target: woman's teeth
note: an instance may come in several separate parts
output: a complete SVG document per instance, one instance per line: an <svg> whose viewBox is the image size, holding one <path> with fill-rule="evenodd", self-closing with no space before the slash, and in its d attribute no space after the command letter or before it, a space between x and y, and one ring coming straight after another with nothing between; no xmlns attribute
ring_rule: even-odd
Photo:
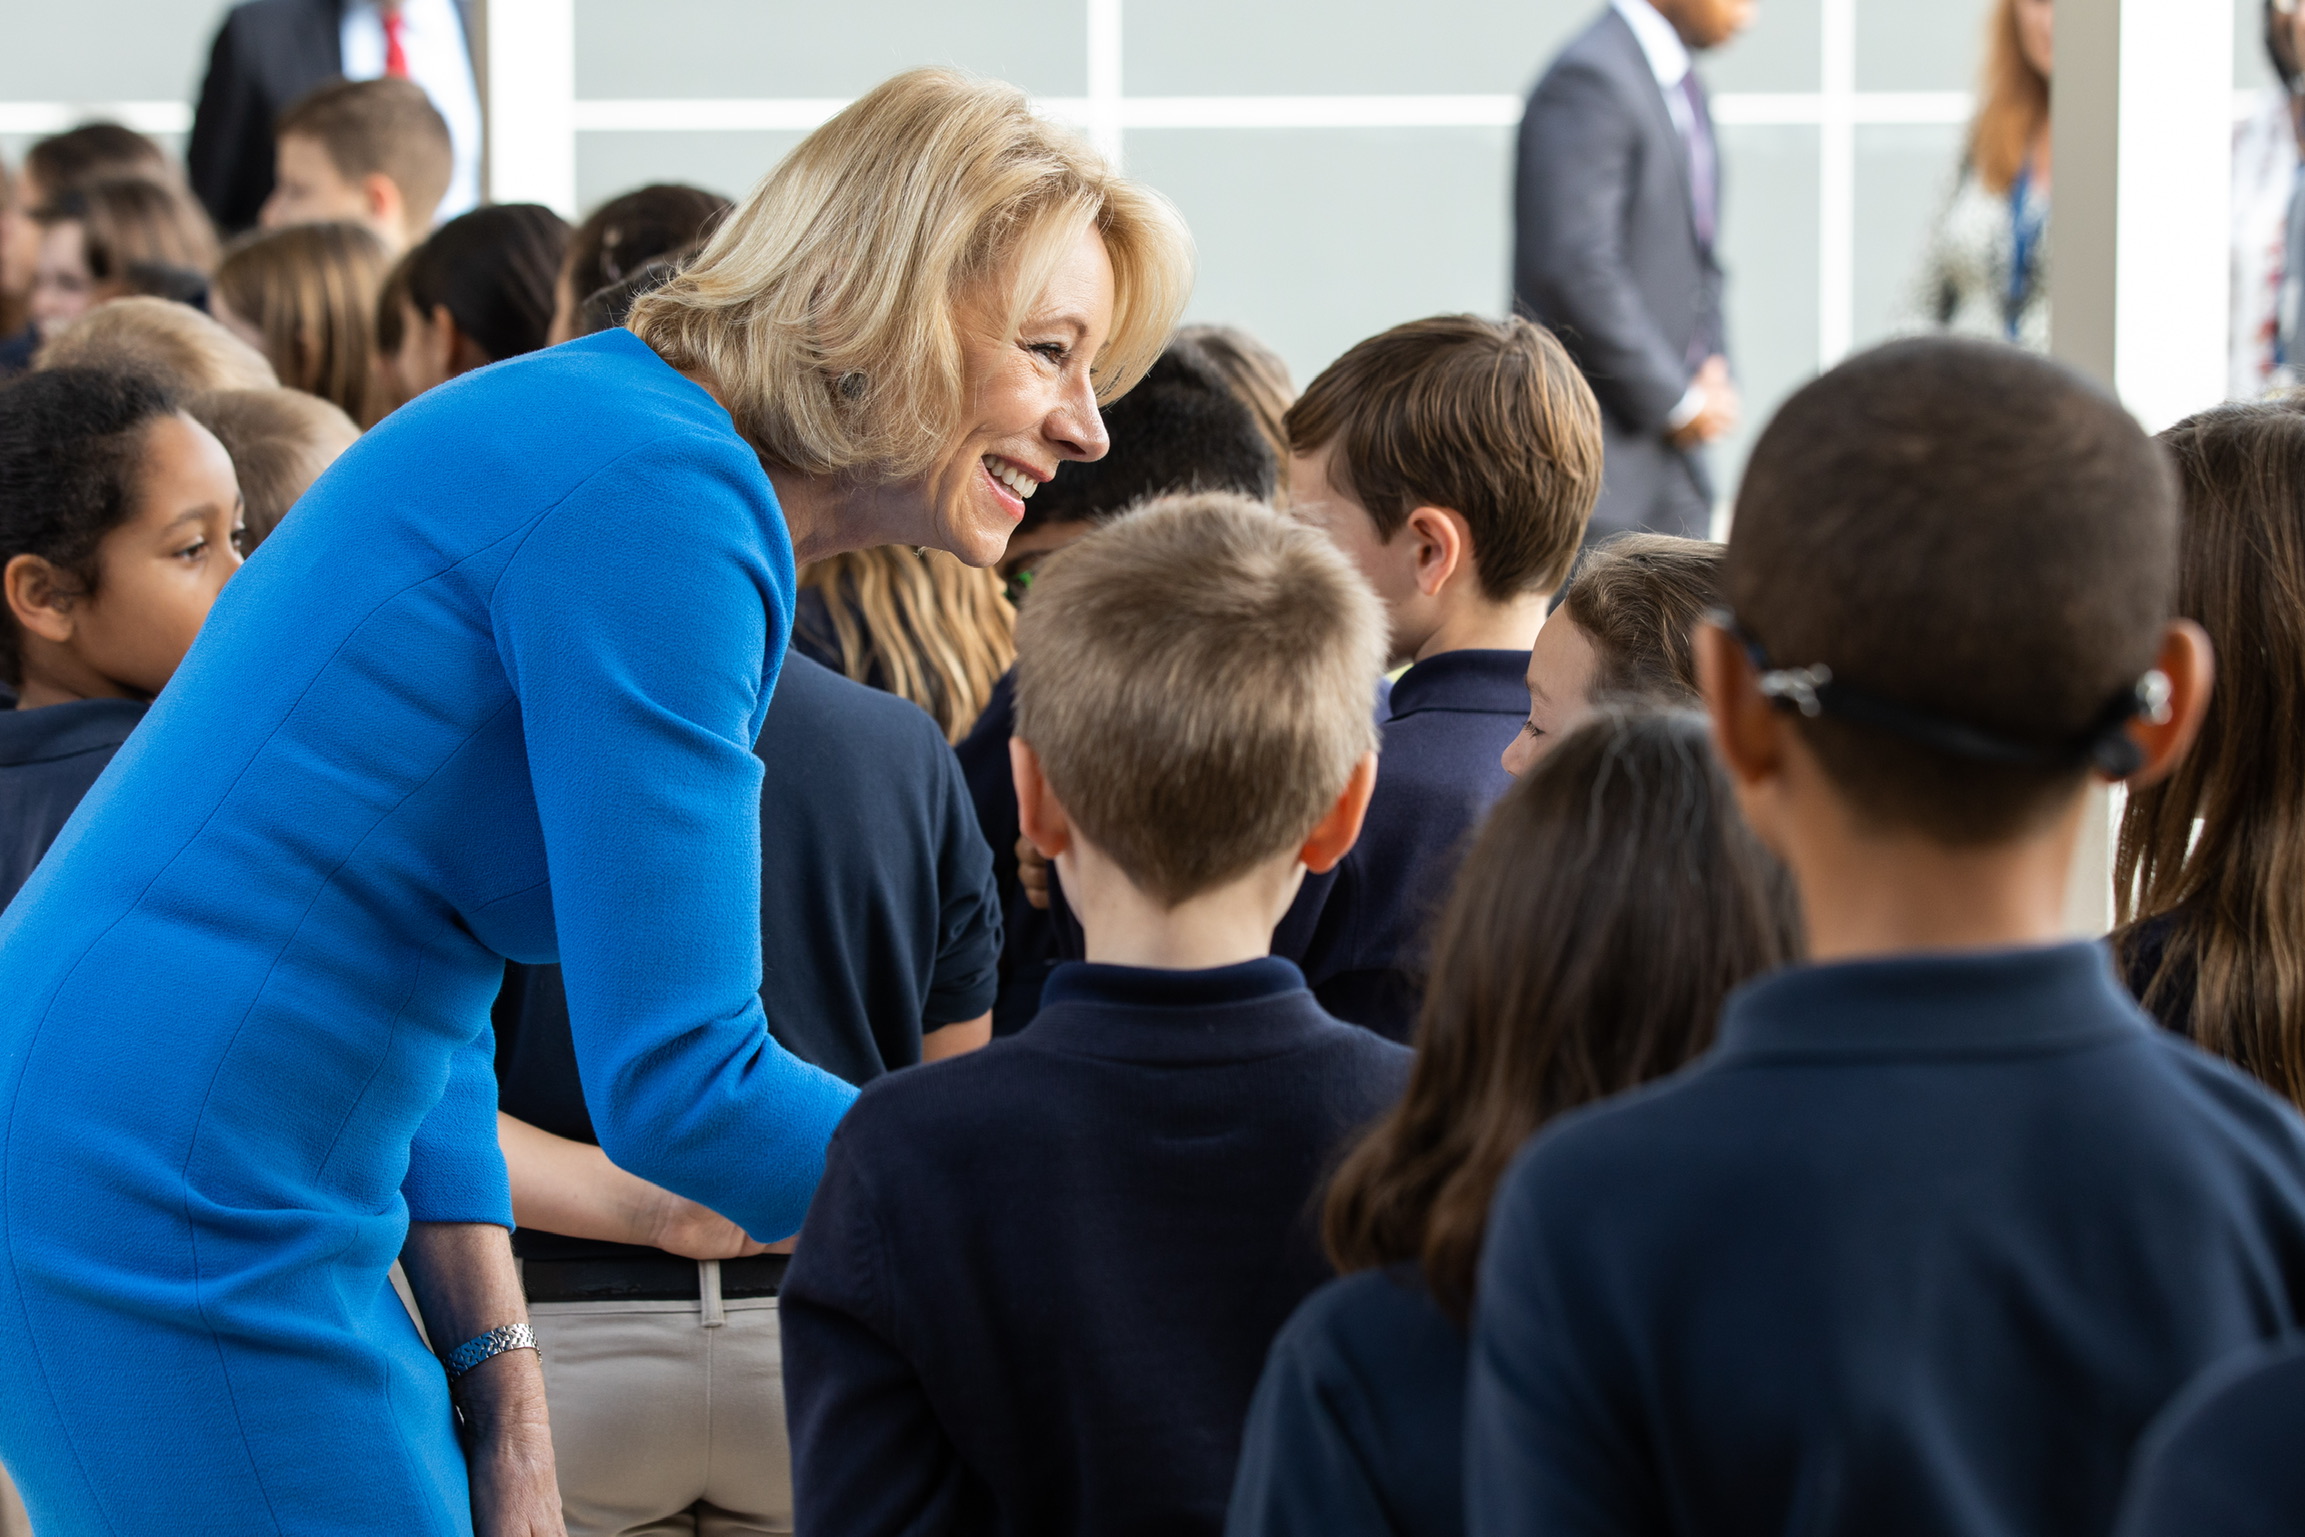
<svg viewBox="0 0 2305 1537"><path fill-rule="evenodd" d="M993 456L983 456L983 463L991 476L1009 489L1021 500L1029 500L1037 489L1038 482L1024 472Z"/></svg>

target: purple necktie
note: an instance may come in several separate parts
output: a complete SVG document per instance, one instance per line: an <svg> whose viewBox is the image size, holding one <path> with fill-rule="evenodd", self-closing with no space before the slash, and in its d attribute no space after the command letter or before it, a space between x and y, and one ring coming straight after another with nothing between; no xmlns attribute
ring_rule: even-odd
<svg viewBox="0 0 2305 1537"><path fill-rule="evenodd" d="M1688 121L1682 132L1688 159L1693 213L1700 245L1709 250L1713 246L1717 231L1718 171L1717 154L1705 93L1693 68L1683 75L1679 89L1688 108Z"/></svg>

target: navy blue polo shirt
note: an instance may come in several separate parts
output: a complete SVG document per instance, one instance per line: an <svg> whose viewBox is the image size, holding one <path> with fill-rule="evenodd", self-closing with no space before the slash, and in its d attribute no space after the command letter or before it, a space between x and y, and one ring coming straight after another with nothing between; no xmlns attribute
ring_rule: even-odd
<svg viewBox="0 0 2305 1537"><path fill-rule="evenodd" d="M1214 1534L1221 1528L1244 1416L1269 1344L1293 1308L1330 1274L1316 1240L1316 1196L1342 1147L1398 1098L1411 1060L1407 1051L1326 1016L1288 962L1266 958L1212 971L1173 972L1077 963L1055 970L1032 1028L974 1054L869 1084L838 1130L780 1302L798 1529L854 1537L933 1531Z"/></svg>
<svg viewBox="0 0 2305 1537"><path fill-rule="evenodd" d="M1494 1206L1479 1286L1467 1417L1468 1529L1487 1537L1526 1533L1903 1534L1990 1533L2091 1537L2111 1528L2132 1450L2153 1414L2210 1362L2305 1323L2305 1122L2254 1082L2153 1026L2124 991L2102 944L1894 958L1784 970L1733 995L1714 1050L1683 1074L1557 1121L1521 1156Z"/></svg>
<svg viewBox="0 0 2305 1537"><path fill-rule="evenodd" d="M1512 784L1500 757L1528 719L1527 651L1465 650L1434 655L1410 668L1391 687L1375 789L1358 843L1331 872L1310 877L1274 934L1273 953L1298 961L1328 1012L1399 1041L1409 1039L1421 1001L1425 946L1470 838L1491 805Z"/></svg>
<svg viewBox="0 0 2305 1537"><path fill-rule="evenodd" d="M88 699L25 710L14 709L12 692L7 709L0 709L0 908L4 908L28 879L77 806L148 709L145 702L123 699Z"/></svg>
<svg viewBox="0 0 2305 1537"><path fill-rule="evenodd" d="M993 1001L1001 932L990 862L954 756L931 717L910 702L851 681L800 656L787 657L755 748L762 761L762 997L771 1035L800 1058L857 1084L919 1061L923 1031L983 1016ZM560 1137L596 1142L580 1083L559 968L513 965L494 1012L501 1109ZM521 1229L514 1240L523 1258L603 1258L657 1251Z"/></svg>
<svg viewBox="0 0 2305 1537"><path fill-rule="evenodd" d="M2117 1537L2296 1537L2305 1532L2305 1340L2291 1340L2279 1345L2247 1350L2209 1369L2165 1410L2140 1447Z"/></svg>
<svg viewBox="0 0 2305 1537"><path fill-rule="evenodd" d="M1227 1520L1227 1537L1460 1537L1464 1529L1462 1479L1467 1342L1463 1331L1433 1301L1414 1265L1358 1273L1329 1282L1306 1300L1276 1339L1252 1404Z"/></svg>

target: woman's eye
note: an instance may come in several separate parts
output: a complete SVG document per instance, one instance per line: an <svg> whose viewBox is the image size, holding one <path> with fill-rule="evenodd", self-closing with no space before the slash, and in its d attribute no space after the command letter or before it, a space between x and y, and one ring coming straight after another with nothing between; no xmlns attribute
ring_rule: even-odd
<svg viewBox="0 0 2305 1537"><path fill-rule="evenodd" d="M1027 350L1037 354L1053 364L1061 366L1070 354L1065 344L1058 342L1045 342L1028 345Z"/></svg>

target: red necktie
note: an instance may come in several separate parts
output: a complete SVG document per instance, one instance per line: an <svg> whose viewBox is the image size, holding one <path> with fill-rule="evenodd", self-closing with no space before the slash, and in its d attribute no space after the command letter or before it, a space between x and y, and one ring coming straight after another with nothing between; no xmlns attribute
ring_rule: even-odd
<svg viewBox="0 0 2305 1537"><path fill-rule="evenodd" d="M404 20L397 5L384 7L381 11L381 20L385 37L385 75L394 78L408 78L409 68L403 41Z"/></svg>

